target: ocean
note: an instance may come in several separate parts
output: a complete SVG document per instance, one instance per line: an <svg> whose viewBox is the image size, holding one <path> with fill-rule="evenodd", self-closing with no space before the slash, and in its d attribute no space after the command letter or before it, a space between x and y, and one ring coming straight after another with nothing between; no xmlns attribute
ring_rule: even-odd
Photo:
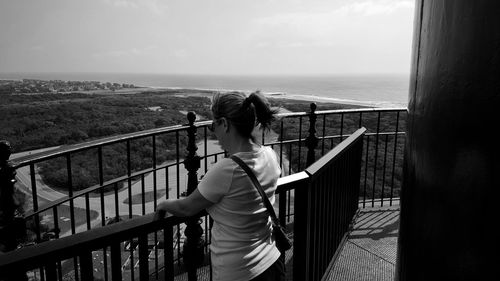
<svg viewBox="0 0 500 281"><path fill-rule="evenodd" d="M218 90L222 91L231 90L236 90L248 92L259 90L264 93L278 97L295 98L300 99L369 105L379 107L406 107L408 99L409 75L399 74L351 75L286 76L282 75L264 76L253 75L249 76L205 75L149 74L119 73L0 73L0 79L31 79L77 81L92 81L133 84L137 86L143 86L159 88L181 88Z"/></svg>

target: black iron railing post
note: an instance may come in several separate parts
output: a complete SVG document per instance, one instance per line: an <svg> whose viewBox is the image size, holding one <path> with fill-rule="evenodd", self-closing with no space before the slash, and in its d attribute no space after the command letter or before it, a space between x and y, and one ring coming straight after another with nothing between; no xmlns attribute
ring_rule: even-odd
<svg viewBox="0 0 500 281"><path fill-rule="evenodd" d="M307 156L307 160L306 165L309 166L315 162L315 150L318 144L319 140L319 139L316 135L316 122L317 116L315 112L317 107L315 103L311 103L310 106L311 112L310 110L309 117L310 125L308 130L309 134L305 141L305 144L308 149Z"/></svg>
<svg viewBox="0 0 500 281"><path fill-rule="evenodd" d="M8 162L11 154L11 147L9 142L1 139L0 144L0 253L3 253L15 250L18 246L18 242L25 233L25 227L24 218L16 216L16 210L19 206L19 203L15 196L15 192L16 174L15 168ZM27 280L26 275L22 272L10 272L5 275L2 280Z"/></svg>
<svg viewBox="0 0 500 281"><path fill-rule="evenodd" d="M16 203L14 199L14 184L16 181L15 176L16 172L8 162L11 152L10 144L6 141L0 141L0 251L3 252L11 251L17 247L15 237L11 235L9 229L11 226L14 219L14 214L16 207Z"/></svg>
<svg viewBox="0 0 500 281"><path fill-rule="evenodd" d="M204 257L204 242L202 238L203 230L201 226L201 220L196 217L187 219L185 232L186 240L183 247L184 255L184 261L188 274L188 280L190 281L197 280L196 271L203 261ZM197 129L194 123L196 119L195 113L189 112L187 116L189 123L189 128L187 129L188 137L187 154L185 160L185 167L188 172L187 189L187 195L191 194L197 187L198 183L198 179L197 172L200 167L200 157L196 154L197 149L196 142Z"/></svg>

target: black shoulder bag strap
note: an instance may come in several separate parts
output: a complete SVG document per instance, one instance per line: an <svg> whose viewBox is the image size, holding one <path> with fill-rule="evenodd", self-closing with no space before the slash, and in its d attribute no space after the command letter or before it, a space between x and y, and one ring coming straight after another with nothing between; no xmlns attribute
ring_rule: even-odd
<svg viewBox="0 0 500 281"><path fill-rule="evenodd" d="M261 196L264 204L270 214L271 218L275 224L279 225L279 221L277 217L273 207L270 202L261 185L257 179L255 175L245 162L238 157L232 154L231 159L234 161L246 172Z"/></svg>

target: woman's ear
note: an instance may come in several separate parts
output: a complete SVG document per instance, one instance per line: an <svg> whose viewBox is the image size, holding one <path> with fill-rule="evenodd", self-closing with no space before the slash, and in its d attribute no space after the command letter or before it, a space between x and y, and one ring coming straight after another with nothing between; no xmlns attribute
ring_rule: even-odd
<svg viewBox="0 0 500 281"><path fill-rule="evenodd" d="M230 122L229 124L228 120L224 117L221 118L222 125L224 129L224 133L225 131L226 133L229 132Z"/></svg>

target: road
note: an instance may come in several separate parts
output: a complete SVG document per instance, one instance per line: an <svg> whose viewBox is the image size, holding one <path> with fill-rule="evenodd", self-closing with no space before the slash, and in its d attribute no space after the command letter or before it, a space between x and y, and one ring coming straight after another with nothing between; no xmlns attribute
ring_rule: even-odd
<svg viewBox="0 0 500 281"><path fill-rule="evenodd" d="M179 169L179 186L180 192L186 191L187 185L187 172L183 165L169 167L168 173L168 185L166 183L165 168L156 172L156 180L157 192L164 190L168 186L169 188L168 194L169 198L177 198L177 169ZM67 195L51 188L42 181L39 174L37 172L35 176L38 197L50 202L67 197ZM29 166L17 169L17 173L18 187L31 198L31 179ZM129 197L129 190L127 187L121 189L118 193L118 211L120 216L129 216L129 205L127 201ZM115 193L108 193L104 198L104 211L105 217L111 218L116 216ZM89 203L90 209L98 213L97 217L91 222L92 228L101 224L101 196L89 197ZM144 176L144 192L154 192L154 176L152 172ZM207 155L222 151L216 140L208 140L207 145ZM131 185L131 196L143 194L142 183L140 180ZM80 197L73 200L74 206L83 209L87 209L84 197ZM132 215L143 215L143 207L141 203L132 205ZM144 203L145 213L151 213L154 209L154 201ZM277 133L271 132L266 136L266 142L275 141L277 137ZM88 230L86 223L76 226L76 233ZM203 142L198 142L198 155L205 155ZM201 166L198 173L198 177L205 172L205 161L201 161ZM15 158L35 151L15 154L12 158ZM60 234L61 237L71 235L71 230ZM288 161L284 165L284 170L287 171ZM70 218L60 217L61 220L66 220ZM209 167L213 164L209 162L207 165ZM69 206L69 202L66 202L65 205Z"/></svg>
<svg viewBox="0 0 500 281"><path fill-rule="evenodd" d="M173 166L168 169L168 185L166 183L165 168L156 172L156 180L157 192L165 189L166 185L169 187L168 198L177 198L177 168L179 171L179 186L180 192L185 191L187 186L187 171L182 164L177 166ZM51 202L63 198L67 198L67 195L48 186L43 182L39 174L36 172L35 177L37 193L38 198ZM29 166L25 166L17 169L17 173L16 177L18 181L17 187L31 198L32 194L31 186L31 175ZM118 211L120 216L129 216L129 205L127 201L129 197L129 190L127 187L121 189L118 193ZM116 216L115 193L108 193L104 198L104 209L105 217L111 218ZM96 226L101 224L101 196L89 198L89 208L99 214L91 223L92 227ZM144 192L154 192L154 176L152 172L144 176ZM140 180L131 185L131 196L143 194L142 183ZM209 140L207 144L207 150L209 154L221 151L217 141ZM80 197L73 200L74 206L86 210L86 206L85 197ZM143 207L141 203L139 204L132 204L132 215L143 215ZM145 213L151 213L154 209L154 201L145 202ZM85 223L76 227L76 233L88 230ZM12 154L11 159L19 157L35 151ZM204 145L200 141L198 152L199 155L204 155ZM201 161L201 165L199 175L205 170L204 161ZM61 237L71 234L69 231L65 233L61 233ZM69 201L63 204L69 206ZM61 216L60 219L68 219ZM208 163L209 168L212 163Z"/></svg>

